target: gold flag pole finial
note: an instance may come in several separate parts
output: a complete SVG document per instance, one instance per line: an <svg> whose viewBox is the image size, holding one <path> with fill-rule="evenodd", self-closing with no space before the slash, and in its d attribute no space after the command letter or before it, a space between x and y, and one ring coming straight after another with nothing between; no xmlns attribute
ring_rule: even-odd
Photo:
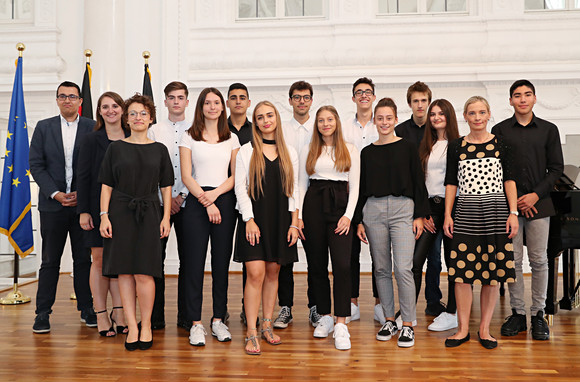
<svg viewBox="0 0 580 382"><path fill-rule="evenodd" d="M91 57L93 53L92 50L88 49L87 48L84 52L84 54L86 58L86 63L90 63L90 57Z"/></svg>
<svg viewBox="0 0 580 382"><path fill-rule="evenodd" d="M145 60L145 64L148 64L148 59L149 59L151 55L149 51L144 51L142 54L142 55Z"/></svg>
<svg viewBox="0 0 580 382"><path fill-rule="evenodd" d="M19 57L23 57L23 52L25 49L25 44L24 44L20 42L16 44L16 47L19 52Z"/></svg>

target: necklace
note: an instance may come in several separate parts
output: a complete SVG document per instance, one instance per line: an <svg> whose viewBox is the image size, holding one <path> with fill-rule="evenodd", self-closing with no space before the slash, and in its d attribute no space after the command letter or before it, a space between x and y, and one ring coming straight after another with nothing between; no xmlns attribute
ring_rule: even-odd
<svg viewBox="0 0 580 382"><path fill-rule="evenodd" d="M478 142L474 140L471 133L467 135L467 138L469 138L470 143L478 144L487 142L488 141L491 134L488 132L486 132L486 134L485 138Z"/></svg>
<svg viewBox="0 0 580 382"><path fill-rule="evenodd" d="M263 143L273 145L277 144L275 140L271 140L264 138L262 138Z"/></svg>

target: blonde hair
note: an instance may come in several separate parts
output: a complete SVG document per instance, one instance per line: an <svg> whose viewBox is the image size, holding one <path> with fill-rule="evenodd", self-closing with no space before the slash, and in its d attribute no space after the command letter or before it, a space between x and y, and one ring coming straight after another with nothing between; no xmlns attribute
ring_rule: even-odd
<svg viewBox="0 0 580 382"><path fill-rule="evenodd" d="M467 110L469 106L477 102L482 102L485 106L489 114L490 112L490 106L488 102L484 97L478 96L472 96L465 102L463 111L464 115L467 113Z"/></svg>
<svg viewBox="0 0 580 382"><path fill-rule="evenodd" d="M318 129L318 119L321 112L327 111L334 115L336 122L336 128L333 134L334 154L334 168L339 172L347 172L350 170L351 162L350 154L343 137L341 122L337 110L332 106L329 105L320 107L316 113L312 138L309 146L309 150L306 163L306 170L309 176L315 174L315 165L322 152L322 147L325 145L321 134Z"/></svg>
<svg viewBox="0 0 580 382"><path fill-rule="evenodd" d="M248 194L254 201L263 194L263 184L265 173L265 162L263 152L263 137L262 133L256 124L256 113L259 108L263 106L271 107L275 111L276 119L275 140L278 153L280 173L283 192L288 197L292 196L294 184L294 171L289 152L284 139L280 114L274 105L268 101L262 101L256 105L253 112L252 121L252 140L253 150L250 162L249 175L249 185Z"/></svg>

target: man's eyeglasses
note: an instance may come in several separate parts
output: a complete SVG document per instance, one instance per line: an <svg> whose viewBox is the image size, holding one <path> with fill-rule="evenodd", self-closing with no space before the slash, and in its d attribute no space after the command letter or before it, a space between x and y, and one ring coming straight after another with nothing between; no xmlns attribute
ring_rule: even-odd
<svg viewBox="0 0 580 382"><path fill-rule="evenodd" d="M128 116L132 118L136 118L139 114L142 118L146 118L149 114L149 112L144 110L140 112L132 111L128 112Z"/></svg>
<svg viewBox="0 0 580 382"><path fill-rule="evenodd" d="M303 95L303 96L295 94L291 97L293 101L298 102L302 101L301 100L301 99L305 101L306 102L308 102L312 100L312 96L308 95Z"/></svg>
<svg viewBox="0 0 580 382"><path fill-rule="evenodd" d="M357 97L361 97L363 94L367 96L372 96L374 93L372 89L370 89L364 90L360 89L356 91L355 90L354 95Z"/></svg>
<svg viewBox="0 0 580 382"><path fill-rule="evenodd" d="M80 99L80 97L76 95L72 94L68 95L63 94L59 94L57 97L57 99L61 101L65 101L67 98L72 101L76 101L76 100Z"/></svg>

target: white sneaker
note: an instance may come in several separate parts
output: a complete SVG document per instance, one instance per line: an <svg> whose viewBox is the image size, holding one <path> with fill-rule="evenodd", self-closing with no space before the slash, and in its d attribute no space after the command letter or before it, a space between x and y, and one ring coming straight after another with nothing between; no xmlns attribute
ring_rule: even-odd
<svg viewBox="0 0 580 382"><path fill-rule="evenodd" d="M347 326L344 324L339 323L334 326L334 331L333 336L335 343L335 348L338 350L348 350L351 348L350 335Z"/></svg>
<svg viewBox="0 0 580 382"><path fill-rule="evenodd" d="M205 346L205 335L207 334L203 325L201 324L197 324L192 326L190 330L189 341L191 345L196 346Z"/></svg>
<svg viewBox="0 0 580 382"><path fill-rule="evenodd" d="M451 314L446 312L442 312L441 314L434 319L432 323L428 326L428 330L433 331L444 331L456 328L458 327L458 320L456 314Z"/></svg>
<svg viewBox="0 0 580 382"><path fill-rule="evenodd" d="M415 341L414 338L414 331L412 327L404 326L401 331L399 335L398 341L397 343L399 347L405 347L405 348L414 346Z"/></svg>
<svg viewBox="0 0 580 382"><path fill-rule="evenodd" d="M212 322L211 327L212 336L216 337L219 342L224 342L231 341L232 338L228 328L221 320L217 320Z"/></svg>
<svg viewBox="0 0 580 382"><path fill-rule="evenodd" d="M382 309L382 305L380 304L376 304L374 307L374 320L379 322L382 326L383 325L386 323L386 319L384 315L384 313Z"/></svg>
<svg viewBox="0 0 580 382"><path fill-rule="evenodd" d="M314 331L313 336L317 338L326 338L334 329L334 324L333 319L330 315L326 315L321 317L321 318L318 322L318 324Z"/></svg>
<svg viewBox="0 0 580 382"><path fill-rule="evenodd" d="M403 326L403 323L401 315L399 315L396 319L395 321L397 326L398 330L402 330ZM415 320L412 321L412 325L413 327L417 326L417 321Z"/></svg>
<svg viewBox="0 0 580 382"><path fill-rule="evenodd" d="M351 302L351 316L347 317L346 319L346 323L357 320L360 320L360 310L359 306Z"/></svg>

